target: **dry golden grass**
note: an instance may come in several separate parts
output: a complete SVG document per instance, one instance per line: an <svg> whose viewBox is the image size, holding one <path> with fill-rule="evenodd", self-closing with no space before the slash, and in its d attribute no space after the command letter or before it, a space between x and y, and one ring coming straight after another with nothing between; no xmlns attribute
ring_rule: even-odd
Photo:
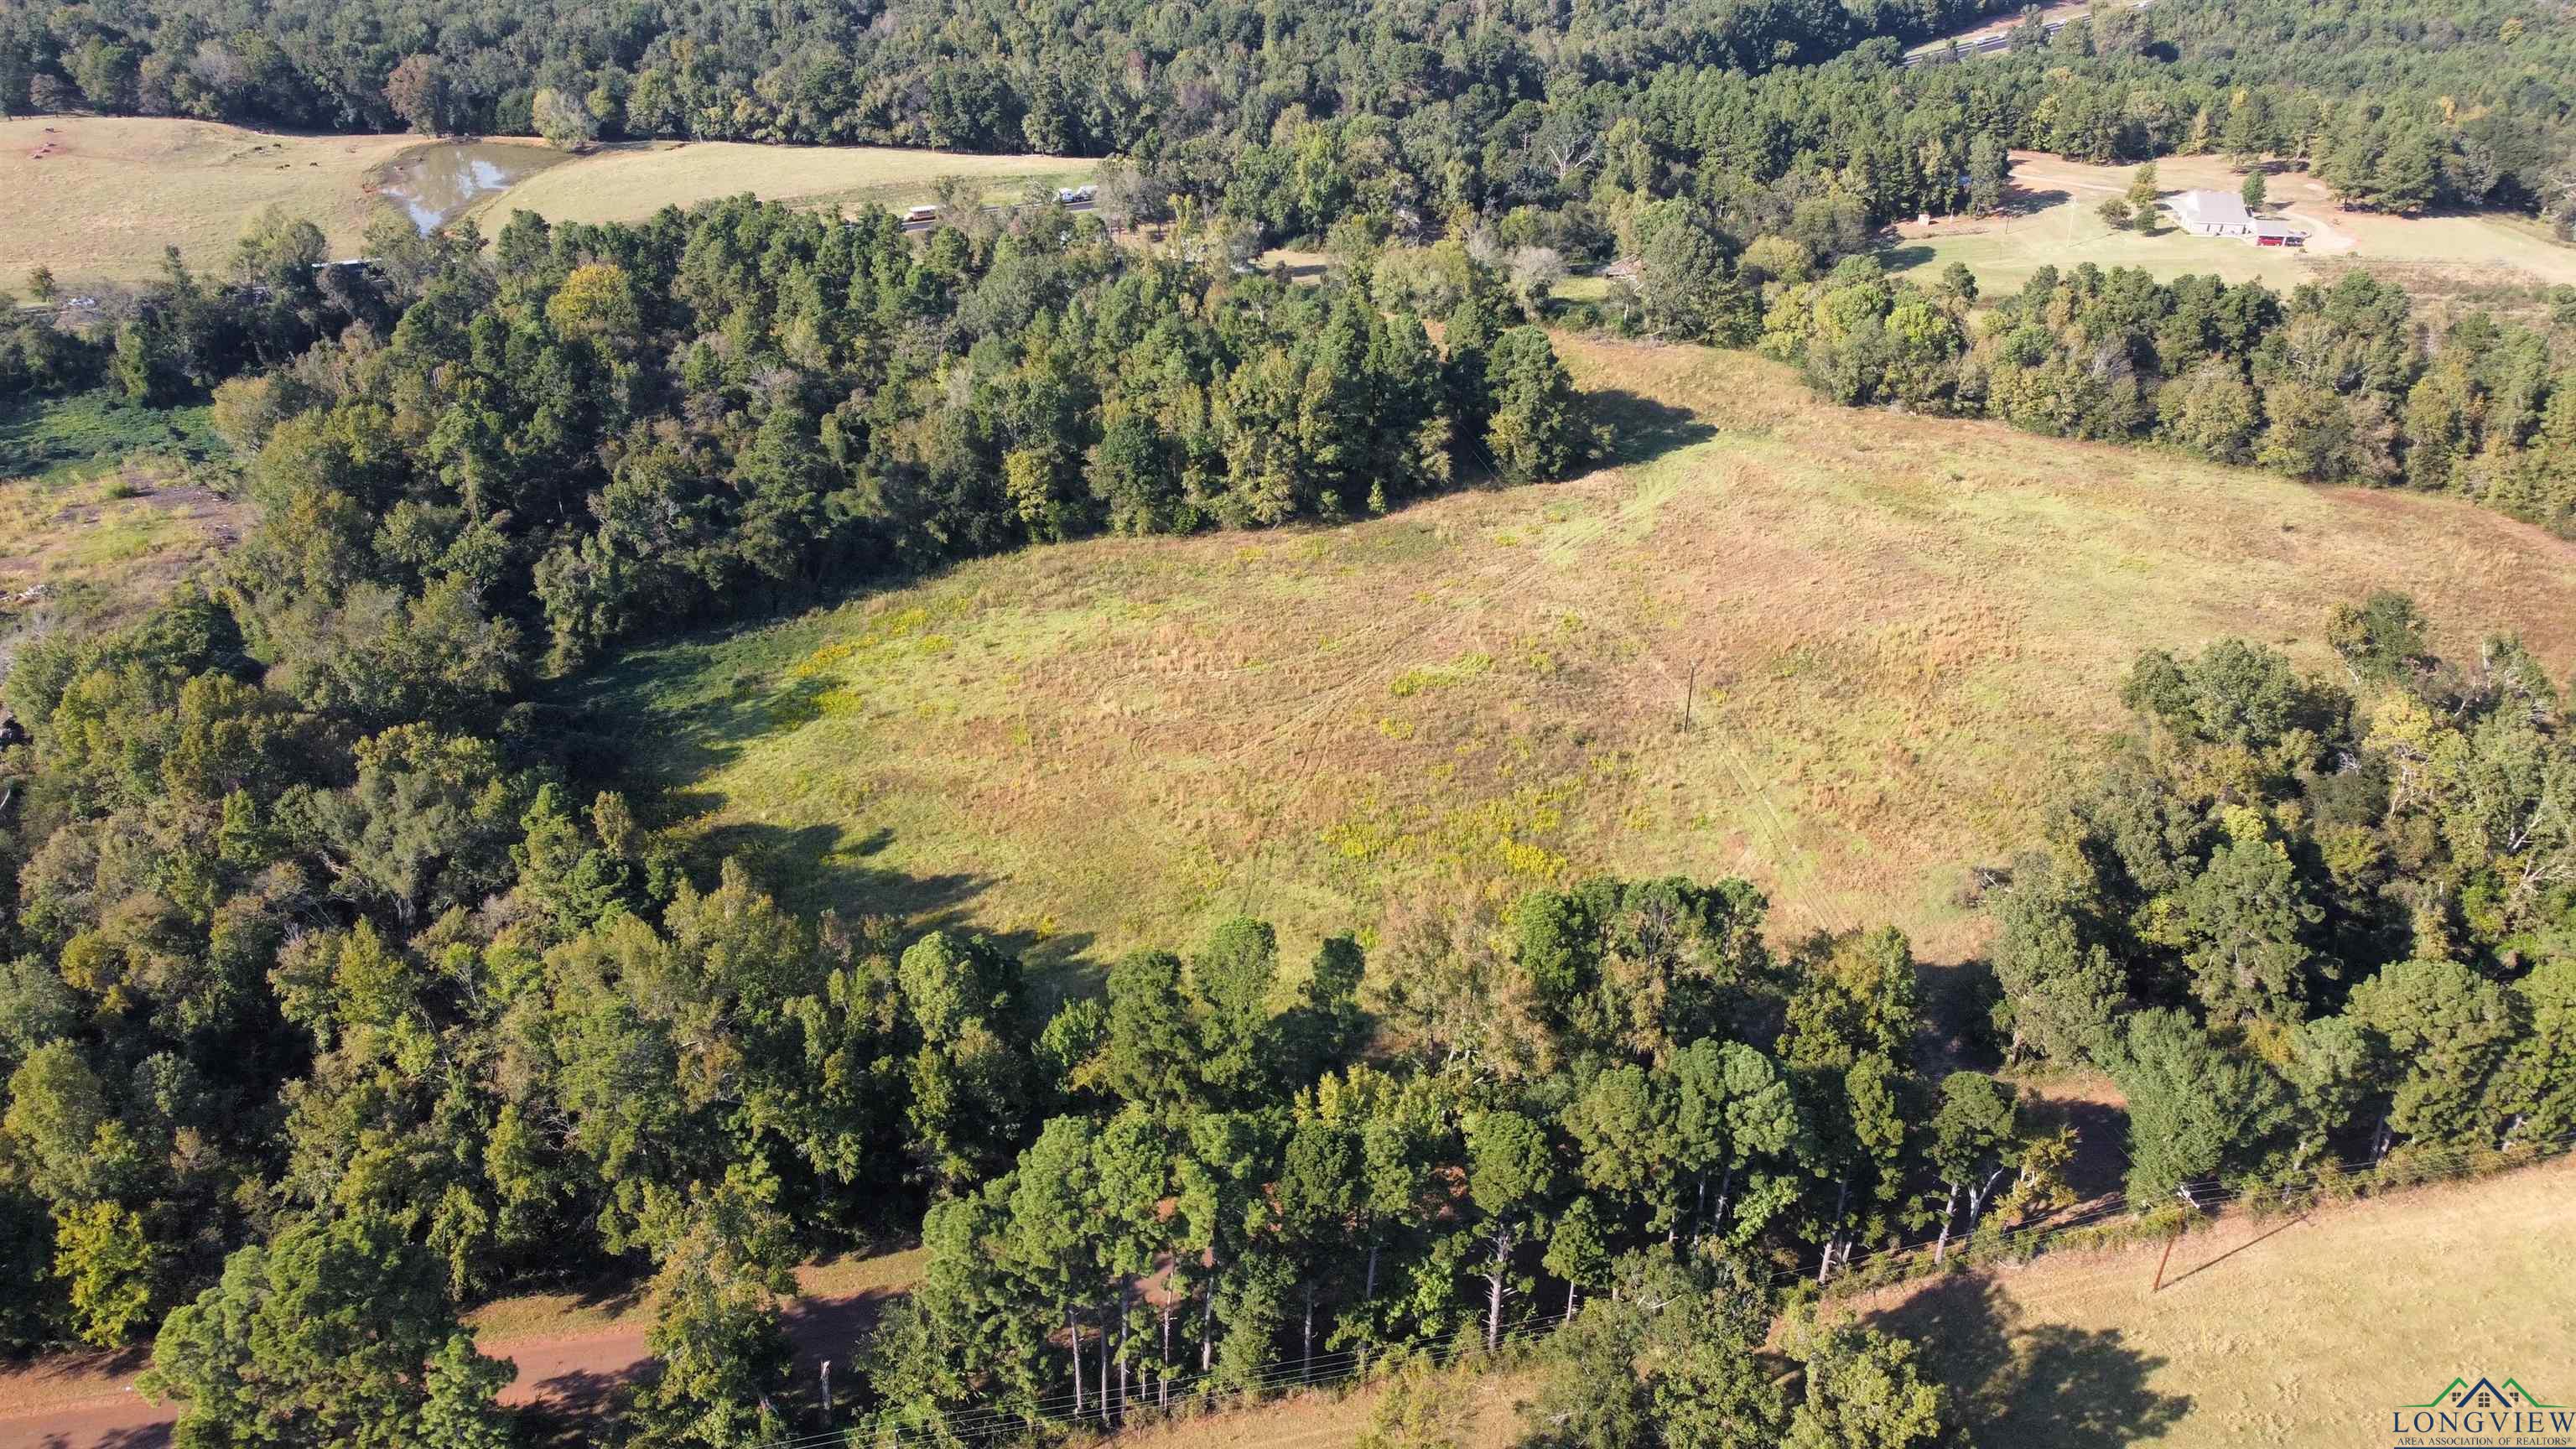
<svg viewBox="0 0 2576 1449"><path fill-rule="evenodd" d="M0 288L21 289L34 267L48 265L68 290L92 283L137 283L159 276L165 245L177 245L190 266L221 267L248 221L271 203L323 227L335 256L356 254L365 225L383 203L374 190L388 169L428 142L411 135L287 136L189 120L54 116L0 121ZM1046 156L993 156L869 147L802 147L725 143L656 143L607 147L586 156L559 160L531 139L497 138L488 144L525 145L548 165L467 209L492 233L514 210L530 209L554 221L640 220L667 205L684 205L745 192L803 207L905 206L926 200L938 178L961 174L985 181L987 201L1016 200L1028 186L1061 187L1089 180L1093 162Z"/></svg>
<svg viewBox="0 0 2576 1449"><path fill-rule="evenodd" d="M2413 591L2457 642L2516 628L2558 669L2576 644L2576 546L2452 499L2320 489L2140 449L2069 444L1990 425L1849 411L1811 400L1789 371L1741 354L1560 339L1580 381L1623 417L1636 461L1557 486L1465 492L1347 527L1092 542L1023 552L779 626L641 652L590 691L604 719L629 729L664 823L705 852L747 856L801 903L985 928L1045 961L1094 965L1138 942L1184 942L1236 911L1273 918L1299 957L1323 931L1369 927L1389 901L1465 878L1519 888L1593 871L1749 875L1771 890L1784 932L1894 920L1935 960L1974 949L1983 926L1958 900L1969 864L2002 859L2030 836L2049 776L2121 722L2115 685L2142 647L2194 648L2221 634L2288 642L2307 664L2328 606L2386 586Z"/></svg>
<svg viewBox="0 0 2576 1449"><path fill-rule="evenodd" d="M2534 1393L2567 1403L2576 1368L2566 1345L2576 1318L2576 1161L2469 1184L2437 1186L2323 1212L2295 1225L2226 1222L2177 1245L2162 1293L2150 1292L2160 1244L2094 1254L2045 1256L2027 1267L1914 1284L1840 1306L1921 1343L1928 1372L1950 1386L1968 1442L2014 1449L2111 1449L2140 1444L2335 1449L2388 1442L2386 1414L2396 1405L2422 1402L2456 1375L2517 1375ZM1142 1449L1339 1449L1365 1429L1376 1392L1319 1392L1178 1421L1122 1437ZM1481 1379L1476 1420L1463 1449L1509 1449L1524 1428L1513 1406L1536 1391L1534 1372Z"/></svg>
<svg viewBox="0 0 2576 1449"><path fill-rule="evenodd" d="M21 289L35 266L49 265L68 289L89 282L140 282L159 276L165 247L176 244L191 267L221 267L249 220L271 203L319 224L330 238L334 256L351 254L376 203L364 188L368 175L421 141L406 135L283 136L207 122L161 119L48 116L0 121L0 275L0 289Z"/></svg>
<svg viewBox="0 0 2576 1449"><path fill-rule="evenodd" d="M516 210L530 210L555 222L600 222L641 219L668 205L684 206L748 191L763 199L810 207L904 206L928 200L934 182L951 175L982 179L988 202L1016 200L1027 186L1062 187L1089 179L1094 162L1046 156L1000 156L870 147L781 146L716 141L609 147L529 178L469 208L490 235Z"/></svg>
<svg viewBox="0 0 2576 1449"><path fill-rule="evenodd" d="M22 626L75 615L96 623L113 623L156 603L176 581L212 559L236 537L242 523L242 508L187 480L183 466L138 458L111 467L70 470L0 484L0 637Z"/></svg>
<svg viewBox="0 0 2576 1449"><path fill-rule="evenodd" d="M1373 1386L1322 1389L1296 1393L1248 1407L1230 1407L1221 1402L1119 1434L1113 1442L1136 1449L1331 1449L1356 1442L1366 1430L1379 1393ZM1517 1405L1535 1392L1538 1378L1532 1372L1479 1375L1471 1383L1473 1417L1460 1441L1462 1449L1504 1449L1518 1441L1523 1428Z"/></svg>
<svg viewBox="0 0 2576 1449"><path fill-rule="evenodd" d="M2471 1185L2435 1187L2327 1211L2304 1223L2227 1223L2178 1244L2161 1292L2151 1291L2158 1247L2041 1262L2020 1270L1942 1281L1883 1311L1889 1326L1923 1341L1933 1367L1961 1396L1974 1442L2028 1449L2103 1449L2116 1444L2258 1445L2322 1449L2387 1442L2390 1410L2426 1401L2457 1375L2518 1376L2538 1396L2576 1403L2576 1164L2562 1162Z"/></svg>

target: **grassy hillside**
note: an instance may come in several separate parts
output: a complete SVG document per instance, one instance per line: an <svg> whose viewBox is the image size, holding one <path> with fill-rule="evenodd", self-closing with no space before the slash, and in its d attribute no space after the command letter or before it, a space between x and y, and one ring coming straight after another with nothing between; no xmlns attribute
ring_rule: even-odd
<svg viewBox="0 0 2576 1449"><path fill-rule="evenodd" d="M143 282L160 275L165 247L173 245L198 269L222 267L248 220L272 203L323 226L334 256L355 254L368 219L385 203L376 192L402 160L428 143L413 135L288 136L205 122L169 119L44 116L0 121L0 289L21 290L34 267L48 265L65 285ZM928 200L933 182L950 174L983 178L989 201L1015 200L1027 186L1064 187L1090 179L1093 163L1049 156L990 156L886 148L657 143L609 147L571 160L530 144L525 161L535 172L468 208L491 234L516 210L533 210L553 221L639 220L662 208L746 192L796 205L901 207Z"/></svg>
<svg viewBox="0 0 2576 1449"><path fill-rule="evenodd" d="M1751 875L1772 890L1786 930L1896 920L1934 957L1970 950L1981 927L1961 899L1972 863L2001 860L2028 835L2048 775L2120 721L2114 686L2140 647L2191 647L2219 634L2309 641L2330 604L2390 586L2414 591L2456 639L2516 627L2560 669L2576 642L2576 547L2465 504L2421 496L2321 490L2136 449L2075 445L1976 424L1847 411L1813 401L1787 371L1744 355L1559 339L1580 379L1623 424L1631 461L1563 485L1461 494L1346 528L1073 544L974 563L923 584L766 629L675 644L636 655L584 696L631 739L660 819L703 850L751 856L803 904L972 922L1048 959L1098 961L1141 940L1178 940L1237 910L1273 917L1298 952L1318 931L1369 923L1388 901L1469 879L1522 885L1598 870Z"/></svg>
<svg viewBox="0 0 2576 1449"><path fill-rule="evenodd" d="M1027 186L1066 187L1090 179L1093 163L1047 156L970 154L871 147L821 147L702 142L609 148L530 177L472 208L490 235L515 211L532 210L552 221L600 222L641 219L668 205L685 206L750 190L761 198L802 206L906 206L929 200L934 181L955 174L985 180L988 201L1015 200Z"/></svg>

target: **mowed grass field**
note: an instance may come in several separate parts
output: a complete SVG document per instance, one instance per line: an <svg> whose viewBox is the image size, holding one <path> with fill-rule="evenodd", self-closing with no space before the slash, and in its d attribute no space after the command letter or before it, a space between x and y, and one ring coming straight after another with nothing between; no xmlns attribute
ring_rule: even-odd
<svg viewBox="0 0 2576 1449"><path fill-rule="evenodd" d="M1983 424L1850 411L1813 400L1789 370L1743 354L1558 339L1582 385L1622 424L1629 461L1563 484L1456 494L1346 527L1083 543L1025 551L779 625L641 650L578 696L629 742L655 818L704 857L741 854L802 904L993 931L1043 962L1096 966L1138 943L1189 943L1218 918L1244 911L1277 921L1296 960L1326 931L1370 928L1392 901L1473 885L1509 891L1601 871L1749 876L1770 889L1782 933L1895 921L1936 961L1975 949L1984 927L1961 897L1972 863L2003 861L2030 837L2052 775L2122 722L2116 684L2142 647L2191 649L2226 633L2288 643L2311 666L2327 608L2385 586L2413 591L2457 644L2516 628L2559 670L2576 647L2576 547L2459 501L2326 489L2131 448L2067 444Z"/></svg>
<svg viewBox="0 0 2576 1449"><path fill-rule="evenodd" d="M2226 1223L2178 1243L2161 1292L2151 1290L2158 1247L2041 1262L2022 1269L1943 1281L1882 1312L1887 1325L1924 1343L1930 1367L1960 1395L1974 1442L2026 1449L2099 1449L2128 1444L2326 1449L2387 1442L2390 1410L2429 1401L2456 1376L2518 1377L2537 1397L2576 1404L2576 1164L2563 1162L2465 1186L2434 1187L2328 1211L2310 1222Z"/></svg>
<svg viewBox="0 0 2576 1449"><path fill-rule="evenodd" d="M748 191L762 198L803 207L851 209L872 204L897 209L929 200L934 183L948 176L969 176L983 182L986 203L1016 201L1028 187L1072 187L1090 179L1095 162L1047 156L998 156L871 147L782 146L723 142L692 142L610 147L539 173L468 208L490 235L515 211L529 210L556 222L601 222L643 219L667 205L684 206Z"/></svg>
<svg viewBox="0 0 2576 1449"><path fill-rule="evenodd" d="M2303 172L2280 171L2266 177L2272 210L2312 233L2305 249L2258 248L2242 240L2193 236L2164 221L2157 232L2109 227L2095 212L2106 197L2125 195L2136 166L2094 166L2030 152L2015 152L2012 179L2015 208L2006 218L1904 223L1878 253L1889 268L1929 281L1954 261L1970 267L1988 298L2017 292L2040 266L2143 267L2163 279L2191 273L2216 274L2233 283L2259 280L2279 291L2327 277L2345 266L2384 267L2412 289L2450 291L2466 285L2576 284L2576 248L2557 243L2539 223L2501 214L2406 217L2351 211L2335 206L2325 185ZM2168 195L2191 187L2237 192L2243 177L2219 157L2165 157L2158 165L2158 185Z"/></svg>
<svg viewBox="0 0 2576 1449"><path fill-rule="evenodd" d="M335 255L351 255L376 204L363 185L368 175L421 141L413 135L282 136L213 123L170 119L43 116L0 121L0 290L23 290L27 275L40 264L51 267L68 289L87 282L143 282L160 276L166 246L176 245L191 267L222 267L248 221L271 203L324 228Z"/></svg>
<svg viewBox="0 0 2576 1449"><path fill-rule="evenodd" d="M287 136L204 122L168 119L49 116L0 121L0 291L21 291L36 266L49 266L65 286L146 282L160 276L165 246L176 245L191 267L222 268L247 223L271 203L323 227L335 256L356 255L367 222L387 203L375 190L397 164L429 143L413 135ZM904 207L928 200L935 181L956 174L980 179L988 203L1017 200L1029 187L1072 187L1092 178L1095 162L1047 156L996 156L864 147L799 147L728 143L656 143L612 146L566 160L529 142L536 172L466 208L491 235L515 210L532 210L554 221L635 220L660 210L744 192L806 208Z"/></svg>

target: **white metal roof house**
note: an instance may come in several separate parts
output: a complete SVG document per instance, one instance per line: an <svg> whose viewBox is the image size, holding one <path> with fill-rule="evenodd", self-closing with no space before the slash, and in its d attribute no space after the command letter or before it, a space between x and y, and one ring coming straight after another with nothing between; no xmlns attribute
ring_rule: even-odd
<svg viewBox="0 0 2576 1449"><path fill-rule="evenodd" d="M2249 237L2255 234L2256 225L2240 196L2217 190L2198 189L2183 191L2171 199L2168 205L2183 229L2198 235Z"/></svg>

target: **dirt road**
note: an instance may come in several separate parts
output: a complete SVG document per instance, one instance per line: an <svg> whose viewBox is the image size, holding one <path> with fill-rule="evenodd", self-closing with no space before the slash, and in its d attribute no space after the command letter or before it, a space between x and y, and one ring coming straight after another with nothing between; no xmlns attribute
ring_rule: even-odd
<svg viewBox="0 0 2576 1449"><path fill-rule="evenodd" d="M146 1351L68 1356L0 1369L0 1449L159 1449L169 1443L176 1406L154 1404L130 1386L146 1363ZM519 1334L487 1340L484 1351L516 1362L519 1376L500 1396L508 1404L537 1406L556 1422L577 1421L602 1407L612 1392L646 1366L649 1314L636 1313L609 1326L565 1334ZM845 1363L885 1295L878 1289L799 1297L784 1306L785 1325L795 1350L797 1382L810 1385L824 1359Z"/></svg>

